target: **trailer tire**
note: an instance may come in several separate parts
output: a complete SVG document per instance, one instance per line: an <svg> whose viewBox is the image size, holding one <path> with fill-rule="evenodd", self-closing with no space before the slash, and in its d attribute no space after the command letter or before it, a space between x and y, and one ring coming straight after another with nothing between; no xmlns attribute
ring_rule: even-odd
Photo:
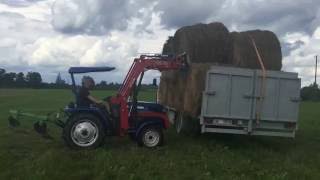
<svg viewBox="0 0 320 180"><path fill-rule="evenodd" d="M163 139L164 139L162 130L160 127L152 126L146 126L148 127L144 127L140 133L138 134L137 138L137 142L139 146L144 146L148 148L155 148L155 147L163 145Z"/></svg>
<svg viewBox="0 0 320 180"><path fill-rule="evenodd" d="M201 134L201 127L199 121L200 123L200 120L196 118L194 118L182 112L178 113L178 114L174 124L177 134L188 135L197 135Z"/></svg>
<svg viewBox="0 0 320 180"><path fill-rule="evenodd" d="M66 123L64 128L63 129L63 138L67 145L72 148L75 149L94 149L100 146L104 140L105 136L105 130L103 125L99 118L93 115L88 113L87 114L83 113L85 114L79 114L71 117Z"/></svg>

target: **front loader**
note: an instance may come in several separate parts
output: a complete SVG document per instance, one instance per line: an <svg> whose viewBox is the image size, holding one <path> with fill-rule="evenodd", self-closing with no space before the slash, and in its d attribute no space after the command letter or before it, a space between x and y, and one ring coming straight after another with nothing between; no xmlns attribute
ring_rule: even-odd
<svg viewBox="0 0 320 180"><path fill-rule="evenodd" d="M72 91L75 97L75 101L68 104L64 110L57 112L50 113L46 115L37 115L17 110L11 110L9 120L10 126L19 126L21 118L31 118L34 122L34 129L45 137L50 137L47 132L47 123L52 123L62 128L62 134L63 138L68 145L73 148L80 149L96 148L103 143L106 136L123 136L128 135L140 145L151 148L161 145L163 142L163 130L169 128L169 122L168 113L169 109L159 104L150 102L141 102L137 100L138 94L145 71L152 70L164 71L171 70L179 70L187 68L187 55L183 54L176 56L153 54L147 54L135 59L122 84L115 96L107 97L103 100L110 106L110 111L96 104L92 104L86 107L80 106L78 103L79 93L77 84L76 86L74 75L79 74L97 72L113 71L114 67L71 67L69 71L72 81Z"/></svg>

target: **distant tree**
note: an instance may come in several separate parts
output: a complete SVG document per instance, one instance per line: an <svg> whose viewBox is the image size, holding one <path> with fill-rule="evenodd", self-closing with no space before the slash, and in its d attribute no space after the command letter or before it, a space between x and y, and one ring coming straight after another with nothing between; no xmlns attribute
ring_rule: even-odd
<svg viewBox="0 0 320 180"><path fill-rule="evenodd" d="M102 86L107 86L107 82L105 81L101 81L99 84Z"/></svg>
<svg viewBox="0 0 320 180"><path fill-rule="evenodd" d="M6 70L5 72L5 69L0 68L0 75L1 77L4 73L5 75Z"/></svg>
<svg viewBox="0 0 320 180"><path fill-rule="evenodd" d="M4 73L2 76L2 86L5 87L10 87L14 86L15 83L16 73L10 72L8 73Z"/></svg>
<svg viewBox="0 0 320 180"><path fill-rule="evenodd" d="M6 71L5 70L5 69L0 68L0 87L4 86L3 85L2 80L3 82L3 77Z"/></svg>
<svg viewBox="0 0 320 180"><path fill-rule="evenodd" d="M55 81L56 85L65 85L66 84L65 79L64 81L61 77L61 75L59 72L56 79L56 83Z"/></svg>
<svg viewBox="0 0 320 180"><path fill-rule="evenodd" d="M96 84L96 88L99 89L107 89L108 87L108 86L107 82L102 80L100 83Z"/></svg>
<svg viewBox="0 0 320 180"><path fill-rule="evenodd" d="M41 77L40 73L36 72L28 72L26 76L27 85L30 87L35 88L40 88L41 86L42 81L42 77Z"/></svg>
<svg viewBox="0 0 320 180"><path fill-rule="evenodd" d="M302 88L300 94L301 92L301 99L304 101L320 101L320 90L318 86L318 85L313 83L313 84L310 85Z"/></svg>
<svg viewBox="0 0 320 180"><path fill-rule="evenodd" d="M22 72L18 72L20 73L16 74L16 78L15 83L17 87L24 87L26 85L26 81L23 73Z"/></svg>

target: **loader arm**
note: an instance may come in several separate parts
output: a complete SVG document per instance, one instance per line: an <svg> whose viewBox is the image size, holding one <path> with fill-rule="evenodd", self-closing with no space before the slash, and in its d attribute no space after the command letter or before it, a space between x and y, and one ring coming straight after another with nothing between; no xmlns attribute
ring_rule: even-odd
<svg viewBox="0 0 320 180"><path fill-rule="evenodd" d="M186 66L186 56L187 55L183 54L175 57L171 57L162 55L155 55L151 56L143 55L139 57L141 58L135 58L133 63L130 68L118 92L118 95L127 99L132 91L133 86L135 81L137 80L141 73L146 71L149 70L154 70L163 71L180 69Z"/></svg>
<svg viewBox="0 0 320 180"><path fill-rule="evenodd" d="M135 58L133 63L130 68L116 96L111 99L111 104L118 104L120 107L120 135L124 135L125 131L127 130L129 126L128 122L129 116L127 105L127 101L132 91L133 91L134 85L139 76L144 72L150 70L166 71L169 70L178 70L187 67L187 58L186 53L178 56L158 55L142 55L138 58Z"/></svg>

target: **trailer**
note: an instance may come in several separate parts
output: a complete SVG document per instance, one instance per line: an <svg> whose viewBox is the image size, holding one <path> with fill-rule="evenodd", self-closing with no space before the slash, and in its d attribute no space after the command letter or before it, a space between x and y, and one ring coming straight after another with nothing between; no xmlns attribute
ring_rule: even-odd
<svg viewBox="0 0 320 180"><path fill-rule="evenodd" d="M294 137L298 127L297 123L298 121L301 81L298 77L297 73L278 71L271 71L219 66L211 66L207 73L205 90L203 91L201 113L199 119L200 121L201 133L224 133L233 134L256 135L290 137Z"/></svg>

